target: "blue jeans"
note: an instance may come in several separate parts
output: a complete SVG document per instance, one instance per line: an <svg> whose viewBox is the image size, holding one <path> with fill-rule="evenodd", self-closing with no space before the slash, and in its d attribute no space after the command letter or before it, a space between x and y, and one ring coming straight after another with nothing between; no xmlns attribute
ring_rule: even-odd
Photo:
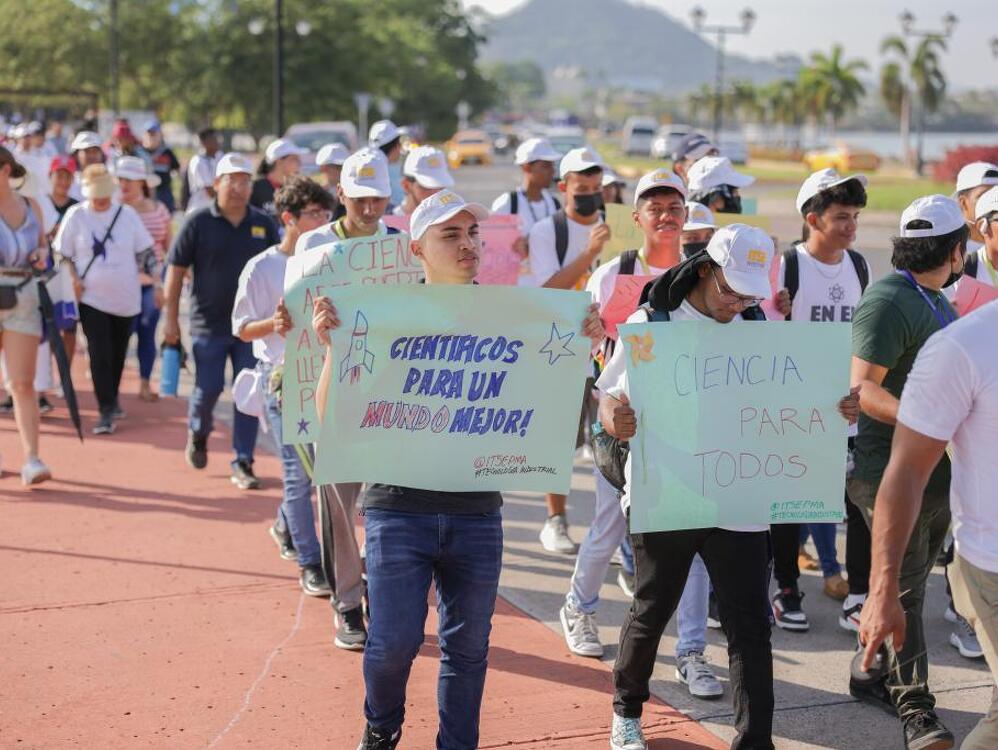
<svg viewBox="0 0 998 750"><path fill-rule="evenodd" d="M195 384L189 400L189 427L196 437L207 438L213 427L213 410L225 386L225 366L227 360L231 360L234 378L243 368L254 368L257 360L252 352L252 345L230 336L198 336L193 338L192 351L195 364ZM233 404L233 419L232 442L236 461L246 461L252 464L258 428L258 418L241 413Z"/></svg>
<svg viewBox="0 0 998 750"><path fill-rule="evenodd" d="M153 285L142 286L141 299L141 313L134 319L133 330L137 335L137 353L141 379L149 380L153 370L157 353L155 335L160 316L160 310L155 306Z"/></svg>
<svg viewBox="0 0 998 750"><path fill-rule="evenodd" d="M315 527L315 520L312 502L312 485L294 445L284 445L282 441L282 414L278 396L268 392L266 399L268 423L280 452L282 466L283 488L283 499L278 509L277 520L278 528L286 528L290 533L301 567L321 564L321 551ZM268 381L270 368L264 368Z"/></svg>
<svg viewBox="0 0 998 750"><path fill-rule="evenodd" d="M472 750L478 746L480 712L486 672L489 641L501 567L503 535L500 513L478 514L429 514L370 509L365 511L367 586L370 610L369 634L362 663L366 690L364 710L367 721L377 729L393 732L403 725L407 682L412 664L422 644L431 582L436 584L440 662L437 693L439 721L436 750Z"/></svg>
<svg viewBox="0 0 998 750"><path fill-rule="evenodd" d="M677 608L676 615L678 635L675 652L677 657L687 655L694 652L703 653L706 647L707 622L709 603L710 581L707 569L700 554L696 554L693 558L684 589Z"/></svg>
<svg viewBox="0 0 998 750"><path fill-rule="evenodd" d="M800 533L801 545L805 542L809 534L813 540L818 554L823 576L827 578L841 573L841 567L837 559L836 541L837 523L813 523L811 524L801 524Z"/></svg>

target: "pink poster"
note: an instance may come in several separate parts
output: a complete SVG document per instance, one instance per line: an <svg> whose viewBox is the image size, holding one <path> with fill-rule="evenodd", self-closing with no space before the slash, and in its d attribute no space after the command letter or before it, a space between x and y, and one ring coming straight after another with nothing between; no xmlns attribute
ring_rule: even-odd
<svg viewBox="0 0 998 750"><path fill-rule="evenodd" d="M646 284L658 277L652 275L618 275L615 281L613 292L601 310L601 316L608 336L617 339L617 326L625 322L630 315L637 309L641 293Z"/></svg>
<svg viewBox="0 0 998 750"><path fill-rule="evenodd" d="M519 274L522 258L512 247L521 234L519 217L511 215L492 215L480 224L483 252L476 280L481 284L496 285L516 285Z"/></svg>
<svg viewBox="0 0 998 750"><path fill-rule="evenodd" d="M409 233L410 218L409 215L398 216L396 215L385 215L382 219L383 223L388 227L395 229L399 231Z"/></svg>
<svg viewBox="0 0 998 750"><path fill-rule="evenodd" d="M957 294L953 305L960 316L964 316L982 306L988 303L998 299L998 289L969 277L963 276L957 284Z"/></svg>

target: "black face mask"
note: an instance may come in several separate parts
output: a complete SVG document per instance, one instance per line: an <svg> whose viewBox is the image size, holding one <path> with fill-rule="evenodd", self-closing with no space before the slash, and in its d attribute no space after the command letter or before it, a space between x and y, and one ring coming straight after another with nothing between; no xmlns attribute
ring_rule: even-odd
<svg viewBox="0 0 998 750"><path fill-rule="evenodd" d="M588 217L593 215L602 208L604 204L603 200L602 193L593 193L573 196L573 208L576 213L584 217Z"/></svg>
<svg viewBox="0 0 998 750"><path fill-rule="evenodd" d="M948 288L954 284L962 277L964 273L966 260L964 255L964 261L959 272L951 270L949 277L943 285L943 288Z"/></svg>
<svg viewBox="0 0 998 750"><path fill-rule="evenodd" d="M741 214L742 210L741 196L733 193L733 188L727 185L722 185L705 194L695 195L690 199L710 207L719 198L723 201L722 205L718 208L713 209L715 212Z"/></svg>
<svg viewBox="0 0 998 750"><path fill-rule="evenodd" d="M709 242L690 242L682 244L682 253L685 258L691 257L697 253L706 249Z"/></svg>

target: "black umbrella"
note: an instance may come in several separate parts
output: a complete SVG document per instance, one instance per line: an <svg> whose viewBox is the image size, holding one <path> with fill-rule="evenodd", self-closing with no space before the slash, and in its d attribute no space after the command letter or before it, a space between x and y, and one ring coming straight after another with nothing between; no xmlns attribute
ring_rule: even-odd
<svg viewBox="0 0 998 750"><path fill-rule="evenodd" d="M60 379L66 404L80 440L83 441L82 426L78 402L72 380L70 362L59 330L56 325L54 305L43 278L38 277L38 291L40 307L45 324L52 351L55 356L59 372Z"/></svg>

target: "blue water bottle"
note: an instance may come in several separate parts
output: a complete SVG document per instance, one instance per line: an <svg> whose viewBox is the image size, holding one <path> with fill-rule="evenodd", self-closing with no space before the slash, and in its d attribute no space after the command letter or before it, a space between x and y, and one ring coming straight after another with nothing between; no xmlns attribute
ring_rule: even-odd
<svg viewBox="0 0 998 750"><path fill-rule="evenodd" d="M159 393L164 396L177 396L181 363L181 349L180 344L169 344L163 343Z"/></svg>

